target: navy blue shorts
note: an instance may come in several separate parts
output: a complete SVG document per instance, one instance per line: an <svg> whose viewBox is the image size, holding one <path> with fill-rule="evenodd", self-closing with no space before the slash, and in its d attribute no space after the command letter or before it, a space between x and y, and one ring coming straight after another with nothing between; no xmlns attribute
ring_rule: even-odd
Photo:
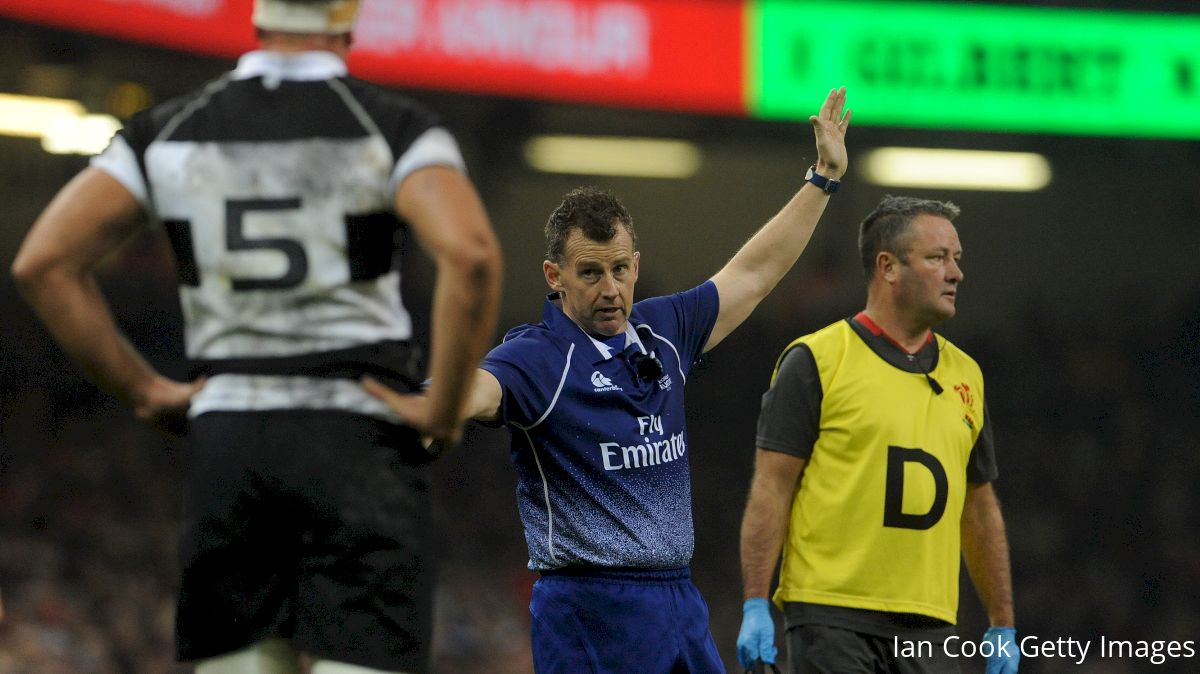
<svg viewBox="0 0 1200 674"><path fill-rule="evenodd" d="M708 626L709 608L692 582L688 568L667 570L573 569L544 572L534 586L530 608L532 616L532 648L535 671L539 674L685 674L724 674L725 670Z"/></svg>

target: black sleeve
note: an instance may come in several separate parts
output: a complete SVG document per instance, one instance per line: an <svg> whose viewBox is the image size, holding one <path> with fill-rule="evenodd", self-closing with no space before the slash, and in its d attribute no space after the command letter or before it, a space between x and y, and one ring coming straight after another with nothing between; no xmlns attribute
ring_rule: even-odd
<svg viewBox="0 0 1200 674"><path fill-rule="evenodd" d="M983 424L981 431L969 456L966 473L968 481L972 483L983 483L995 480L998 476L998 470L995 453L990 412L985 401Z"/></svg>
<svg viewBox="0 0 1200 674"><path fill-rule="evenodd" d="M440 117L427 107L402 95L349 76L344 81L363 106L390 145L394 157L397 161L421 135L430 129L442 125Z"/></svg>
<svg viewBox="0 0 1200 674"><path fill-rule="evenodd" d="M149 146L169 122L189 104L203 93L203 89L179 96L147 109L142 110L131 116L116 134L122 136L135 155L142 178L147 190L147 196L152 199L152 188L145 162L145 154Z"/></svg>
<svg viewBox="0 0 1200 674"><path fill-rule="evenodd" d="M763 395L757 429L756 443L759 448L784 453L805 459L810 457L820 429L820 412L823 393L818 370L812 353L807 345L798 344L784 354L772 387Z"/></svg>

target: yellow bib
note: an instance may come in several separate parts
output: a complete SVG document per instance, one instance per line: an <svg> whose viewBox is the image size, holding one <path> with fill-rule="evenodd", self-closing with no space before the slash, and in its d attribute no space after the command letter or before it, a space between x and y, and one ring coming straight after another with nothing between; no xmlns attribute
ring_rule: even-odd
<svg viewBox="0 0 1200 674"><path fill-rule="evenodd" d="M945 388L938 396L922 373L906 372L885 361L843 320L797 340L787 348L803 343L812 351L823 391L819 434L793 501L778 588L774 596L776 603L796 601L882 611L916 613L955 623L958 603L961 513L964 499L968 459L984 422L983 379L976 361L939 336L938 366L929 374Z"/></svg>

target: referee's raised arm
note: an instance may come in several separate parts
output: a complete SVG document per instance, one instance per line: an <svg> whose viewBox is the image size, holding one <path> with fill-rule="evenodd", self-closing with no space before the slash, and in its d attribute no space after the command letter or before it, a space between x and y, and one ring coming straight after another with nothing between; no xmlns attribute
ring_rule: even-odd
<svg viewBox="0 0 1200 674"><path fill-rule="evenodd" d="M742 323L795 263L807 244L828 202L828 196L836 190L848 164L845 137L852 113L845 109L846 91L843 87L830 91L818 114L810 116L816 138L817 162L809 171L803 186L782 209L763 226L712 279L718 290L721 310L704 350L712 349Z"/></svg>

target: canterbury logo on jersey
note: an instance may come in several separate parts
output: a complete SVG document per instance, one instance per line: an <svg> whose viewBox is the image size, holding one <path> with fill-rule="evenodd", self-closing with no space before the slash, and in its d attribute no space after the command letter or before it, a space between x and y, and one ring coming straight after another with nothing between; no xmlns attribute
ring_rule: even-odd
<svg viewBox="0 0 1200 674"><path fill-rule="evenodd" d="M598 371L594 371L590 378L596 392L615 391L622 391L621 387L616 385L608 378Z"/></svg>

